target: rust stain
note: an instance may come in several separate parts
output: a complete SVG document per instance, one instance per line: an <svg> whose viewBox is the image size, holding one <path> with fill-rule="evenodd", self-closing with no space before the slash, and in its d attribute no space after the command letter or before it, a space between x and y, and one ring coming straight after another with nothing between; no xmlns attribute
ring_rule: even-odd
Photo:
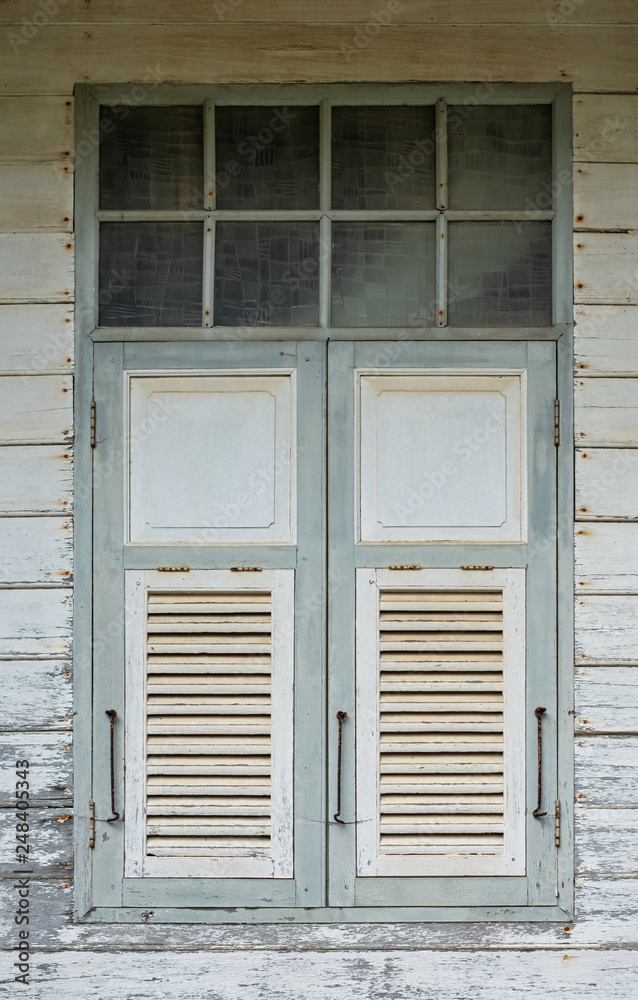
<svg viewBox="0 0 638 1000"><path fill-rule="evenodd" d="M580 369L587 369L591 366L587 363L580 363L579 366Z"/></svg>
<svg viewBox="0 0 638 1000"><path fill-rule="evenodd" d="M71 818L71 814L64 814L57 817L57 822L61 823L65 822Z"/></svg>
<svg viewBox="0 0 638 1000"><path fill-rule="evenodd" d="M581 719L580 722L584 725L592 725L591 720L585 719Z"/></svg>
<svg viewBox="0 0 638 1000"><path fill-rule="evenodd" d="M69 888L70 888L70 883L62 883L60 887L64 889ZM67 864L69 863L64 863Z"/></svg>
<svg viewBox="0 0 638 1000"><path fill-rule="evenodd" d="M584 507L579 508L579 509L581 513L585 513L588 512L588 508Z"/></svg>
<svg viewBox="0 0 638 1000"><path fill-rule="evenodd" d="M567 934L571 933L572 932L572 928L569 926L563 926L562 929L563 932Z"/></svg>
<svg viewBox="0 0 638 1000"><path fill-rule="evenodd" d="M577 956L563 955L562 958L563 961L569 961L575 958Z"/></svg>

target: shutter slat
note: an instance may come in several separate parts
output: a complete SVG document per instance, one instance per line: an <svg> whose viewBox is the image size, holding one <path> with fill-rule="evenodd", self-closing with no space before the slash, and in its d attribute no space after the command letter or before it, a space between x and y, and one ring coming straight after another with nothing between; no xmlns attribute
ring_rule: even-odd
<svg viewBox="0 0 638 1000"><path fill-rule="evenodd" d="M502 853L504 843L503 720L503 591L459 591L381 591L379 601L379 678L380 700L378 710L379 754L379 848L382 853Z"/></svg>
<svg viewBox="0 0 638 1000"><path fill-rule="evenodd" d="M271 675L272 631L270 594L226 593L149 595L147 626L147 659L146 812L147 854L159 857L221 856L226 857L267 856L271 848Z"/></svg>

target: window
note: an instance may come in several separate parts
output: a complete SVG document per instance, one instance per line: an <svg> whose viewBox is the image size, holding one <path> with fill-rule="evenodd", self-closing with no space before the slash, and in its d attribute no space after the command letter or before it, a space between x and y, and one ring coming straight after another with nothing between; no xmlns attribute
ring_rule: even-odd
<svg viewBox="0 0 638 1000"><path fill-rule="evenodd" d="M556 419L570 364L563 220L572 212L556 194L567 93L558 89L504 89L482 104L461 88L158 88L149 107L122 108L107 87L82 91L86 119L103 133L98 154L81 163L88 205L81 283L82 356L93 375L95 443L79 460L79 477L92 466L92 608L79 609L78 646L92 660L92 685L80 681L80 741L93 763L80 763L77 800L94 804L78 911L91 920L152 910L157 920L282 920L564 919L570 908L569 855L559 837L570 817L566 719L569 706L569 610L559 586L570 571L558 525L569 498Z"/></svg>

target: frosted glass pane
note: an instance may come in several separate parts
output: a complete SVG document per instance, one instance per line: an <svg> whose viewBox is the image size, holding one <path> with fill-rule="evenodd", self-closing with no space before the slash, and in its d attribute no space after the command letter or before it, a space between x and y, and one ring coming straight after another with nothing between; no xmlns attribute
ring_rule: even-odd
<svg viewBox="0 0 638 1000"><path fill-rule="evenodd" d="M318 325L319 271L319 229L317 224L257 223L218 223L216 231L215 272L215 325L296 326Z"/></svg>
<svg viewBox="0 0 638 1000"><path fill-rule="evenodd" d="M448 301L448 320L450 325L467 326L550 325L552 320L551 223L517 223L501 222L497 223L450 223L448 231L449 270Z"/></svg>
<svg viewBox="0 0 638 1000"><path fill-rule="evenodd" d="M102 107L100 125L100 206L104 209L177 209L199 208L203 207L203 113L201 107L122 107Z"/></svg>
<svg viewBox="0 0 638 1000"><path fill-rule="evenodd" d="M394 208L427 209L435 206L435 176L434 109L430 107L335 107L332 111L332 206L339 209L390 209Z"/></svg>
<svg viewBox="0 0 638 1000"><path fill-rule="evenodd" d="M103 223L100 227L100 264L99 321L101 326L202 326L203 232L200 223Z"/></svg>
<svg viewBox="0 0 638 1000"><path fill-rule="evenodd" d="M435 307L435 224L389 224L367 223L363 224L334 225L333 230L332 292L332 325L336 327L425 326L433 324Z"/></svg>
<svg viewBox="0 0 638 1000"><path fill-rule="evenodd" d="M319 107L296 107L218 107L215 112L217 208L225 209L302 209L319 207Z"/></svg>
<svg viewBox="0 0 638 1000"><path fill-rule="evenodd" d="M552 152L551 143L551 109L550 105L488 106L465 106L449 107L448 118L449 183L449 208L454 209L551 209Z"/></svg>

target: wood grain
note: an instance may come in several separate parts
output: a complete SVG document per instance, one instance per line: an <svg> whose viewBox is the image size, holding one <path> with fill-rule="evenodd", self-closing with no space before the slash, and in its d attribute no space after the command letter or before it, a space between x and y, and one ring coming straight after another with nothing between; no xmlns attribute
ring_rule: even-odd
<svg viewBox="0 0 638 1000"><path fill-rule="evenodd" d="M589 592L605 592L638 593L638 524L606 523L597 522L578 526L575 535L575 568L577 591L578 595Z"/></svg>
<svg viewBox="0 0 638 1000"><path fill-rule="evenodd" d="M580 305L575 307L575 364L579 374L586 375L611 375L638 374L638 308L634 306L612 306Z"/></svg>
<svg viewBox="0 0 638 1000"><path fill-rule="evenodd" d="M638 232L620 233L576 233L575 238L574 266L575 286L575 302L599 304L638 304Z"/></svg>
<svg viewBox="0 0 638 1000"><path fill-rule="evenodd" d="M576 449L575 463L576 513L577 520L614 519L638 519L638 449L605 449L593 448L591 449Z"/></svg>
<svg viewBox="0 0 638 1000"><path fill-rule="evenodd" d="M370 37L364 33L370 14L346 25L323 24L260 23L251 30L242 24L215 21L196 27L181 22L163 25L155 21L130 25L125 32L119 24L66 25L53 21L14 51L9 42L5 46L0 91L9 94L71 94L75 82L144 81L175 80L182 82L335 82L376 80L380 82L496 80L511 82L572 82L577 90L608 92L631 90L635 85L635 54L638 26L581 26L566 19L557 24L500 26L461 24L456 26L391 24ZM129 85L121 89L135 102L137 90Z"/></svg>
<svg viewBox="0 0 638 1000"><path fill-rule="evenodd" d="M635 874L635 845L638 832L638 809L628 809L620 808L608 809L590 808L586 809L576 808L575 813L575 869L579 874L600 877L611 876L615 878L630 877Z"/></svg>
<svg viewBox="0 0 638 1000"><path fill-rule="evenodd" d="M57 514L68 513L72 506L72 461L70 453L55 445L31 445L27 446L0 447L0 514Z"/></svg>
<svg viewBox="0 0 638 1000"><path fill-rule="evenodd" d="M19 377L0 377L0 444L37 443L68 443L72 436L72 378L68 376L36 376L26 375Z"/></svg>
<svg viewBox="0 0 638 1000"><path fill-rule="evenodd" d="M17 660L13 661L0 661L0 725L2 729L23 732L46 729L63 731L72 728L72 669L69 660Z"/></svg>
<svg viewBox="0 0 638 1000"><path fill-rule="evenodd" d="M635 666L627 667L598 667L589 665L576 668L575 683L575 701L576 705L575 726L577 731L601 734L638 733L638 670Z"/></svg>
<svg viewBox="0 0 638 1000"><path fill-rule="evenodd" d="M33 304L10 305L0 305L0 373L35 374L71 370L73 365L73 312L71 306L54 304Z"/></svg>
<svg viewBox="0 0 638 1000"><path fill-rule="evenodd" d="M0 224L3 232L32 232L42 230L70 233L73 229L73 173L69 163L54 161L48 163L0 163Z"/></svg>
<svg viewBox="0 0 638 1000"><path fill-rule="evenodd" d="M15 777L15 765L17 760L29 760L30 803L34 806L69 805L71 799L72 781L72 766L71 733L0 733L0 757L2 770L9 780L5 783L0 804L1 808L8 808L15 805L15 799L11 795L10 789L14 787Z"/></svg>
<svg viewBox="0 0 638 1000"><path fill-rule="evenodd" d="M68 583L72 575L73 546L72 521L63 517L14 517L0 519L0 584L31 584L38 583L55 584Z"/></svg>
<svg viewBox="0 0 638 1000"><path fill-rule="evenodd" d="M612 808L638 808L638 738L634 736L579 736L575 743L575 760L576 798L577 802L591 807Z"/></svg>
<svg viewBox="0 0 638 1000"><path fill-rule="evenodd" d="M455 997L477 1000L514 1000L530 996L530 983L543 982L543 997L554 1000L585 995L595 1000L629 1000L638 971L638 952L624 951L539 950L515 953L508 951L396 951L390 944L387 952L283 953L262 952L217 953L213 964L207 951L171 954L164 950L145 953L120 951L115 962L109 953L63 951L47 957L46 982L32 984L29 995L39 1000L57 993L67 1000L83 1000L93 994L107 1000L130 996L131 985L148 1000L191 1000L194 994L212 996L217 1000L261 1000L276 996L282 1000L297 1000L302 982L304 1000L327 1000L347 986L347 996L353 1000L385 1000L389 997L421 997L423 993L424 975L427 975L427 996L447 997L452 983ZM7 978L10 968L8 958L2 974Z"/></svg>
<svg viewBox="0 0 638 1000"><path fill-rule="evenodd" d="M573 105L574 157L576 161L638 163L638 97L634 94L616 94L612 95L588 94L575 96Z"/></svg>
<svg viewBox="0 0 638 1000"><path fill-rule="evenodd" d="M607 664L611 665L632 664L638 665L638 596L618 595L607 597L579 595L576 602L575 615L576 638L575 651L577 663Z"/></svg>
<svg viewBox="0 0 638 1000"><path fill-rule="evenodd" d="M638 228L638 200L635 196L638 180L638 163L594 163L586 165L582 163L576 167L574 175L574 222L576 229L623 230Z"/></svg>
<svg viewBox="0 0 638 1000"><path fill-rule="evenodd" d="M73 101L67 96L46 96L28 97L0 97L0 129L3 139L0 149L0 162L47 161L59 160L72 162L74 142L73 131ZM25 17L32 16L34 10L31 6ZM8 42L4 31L3 45Z"/></svg>
<svg viewBox="0 0 638 1000"><path fill-rule="evenodd" d="M72 874L73 850L73 822L71 812L58 808L30 808L28 813L30 854L28 867L33 873L34 877L68 877ZM0 815L0 877L15 879L16 862L15 857L15 810L2 810L5 815Z"/></svg>
<svg viewBox="0 0 638 1000"><path fill-rule="evenodd" d="M575 437L577 445L616 447L620 448L638 446L638 379L630 378L578 378L575 383Z"/></svg>
<svg viewBox="0 0 638 1000"><path fill-rule="evenodd" d="M38 234L28 233L0 233L0 302L72 302L74 282L73 269L73 237L69 234L43 232Z"/></svg>
<svg viewBox="0 0 638 1000"><path fill-rule="evenodd" d="M49 589L0 589L0 656L9 657L67 656L71 651L72 613L71 590Z"/></svg>

